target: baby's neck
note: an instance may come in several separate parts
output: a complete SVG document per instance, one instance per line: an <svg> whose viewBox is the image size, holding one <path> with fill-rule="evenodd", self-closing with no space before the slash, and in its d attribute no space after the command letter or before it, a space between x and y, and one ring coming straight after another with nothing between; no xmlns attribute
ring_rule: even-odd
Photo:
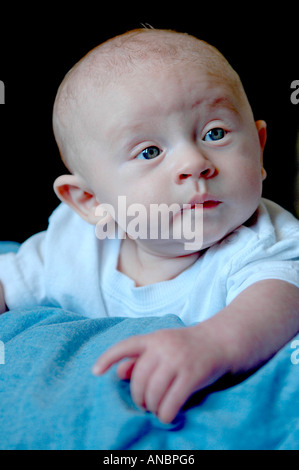
<svg viewBox="0 0 299 470"><path fill-rule="evenodd" d="M149 252L140 247L135 241L129 238L125 238L122 243L119 256L117 269L124 274L135 281L137 287L173 279L193 264L199 258L199 251L186 256L166 256Z"/></svg>

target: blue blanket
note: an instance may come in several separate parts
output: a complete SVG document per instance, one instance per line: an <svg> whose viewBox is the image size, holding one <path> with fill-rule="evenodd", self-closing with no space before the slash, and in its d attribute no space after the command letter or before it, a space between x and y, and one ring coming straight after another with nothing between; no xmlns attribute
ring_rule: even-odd
<svg viewBox="0 0 299 470"><path fill-rule="evenodd" d="M98 356L109 346L131 335L141 334L161 328L180 328L184 326L176 316L170 315L159 318L126 319L122 318L89 319L58 308L42 307L29 310L19 310L11 311L0 316L0 449L71 449L140 450L253 449L299 449L299 366L295 352L292 341L264 366L241 382L226 388L214 386L193 396L171 425L163 425L150 413L138 409L131 400L129 383L118 379L114 367L103 377L93 377L91 368Z"/></svg>

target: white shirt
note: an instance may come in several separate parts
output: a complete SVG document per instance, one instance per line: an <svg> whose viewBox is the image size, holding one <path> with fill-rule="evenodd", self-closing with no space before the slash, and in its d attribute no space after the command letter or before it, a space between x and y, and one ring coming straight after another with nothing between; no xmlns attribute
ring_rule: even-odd
<svg viewBox="0 0 299 470"><path fill-rule="evenodd" d="M39 305L57 306L93 318L109 316L128 317L161 316L167 314L177 314L187 326L209 318L227 305L241 292L251 284L264 279L281 279L299 287L299 221L289 213L273 202L263 199L258 209L256 222L249 226L243 225L228 236L205 251L192 266L171 280L136 288L134 281L116 270L121 240L96 239L95 228L84 221L65 204L61 204L51 215L48 230L35 235L22 244L17 254L11 253L0 256L0 279L4 288L6 304L10 310L17 308L29 308Z"/></svg>

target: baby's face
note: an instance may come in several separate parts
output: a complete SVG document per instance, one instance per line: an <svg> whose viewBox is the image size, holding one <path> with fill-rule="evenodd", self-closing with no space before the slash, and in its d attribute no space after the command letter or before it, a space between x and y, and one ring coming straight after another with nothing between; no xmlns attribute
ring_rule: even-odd
<svg viewBox="0 0 299 470"><path fill-rule="evenodd" d="M85 161L84 177L99 202L112 204L117 211L118 196L126 196L127 207L135 202L149 208L151 204L188 204L203 203L203 220L204 248L212 245L246 221L256 210L261 196L263 175L262 162L262 147L256 125L246 98L229 83L223 82L223 77L211 76L197 64L185 66L180 65L169 67L141 68L113 86L109 86L104 96L93 96L88 108L88 115L82 117L88 123L83 141L82 150ZM174 252L179 254L184 245L175 244ZM158 241L151 241L153 247Z"/></svg>

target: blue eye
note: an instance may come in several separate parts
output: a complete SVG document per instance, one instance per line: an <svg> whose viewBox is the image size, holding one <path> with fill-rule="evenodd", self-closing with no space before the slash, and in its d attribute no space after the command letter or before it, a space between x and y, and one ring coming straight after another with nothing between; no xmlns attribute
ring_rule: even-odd
<svg viewBox="0 0 299 470"><path fill-rule="evenodd" d="M220 140L224 138L226 134L226 132L221 128L214 128L209 131L208 131L203 140L212 142Z"/></svg>
<svg viewBox="0 0 299 470"><path fill-rule="evenodd" d="M139 159L144 159L148 160L153 159L157 157L161 154L161 152L159 148L155 146L152 146L145 148L143 151L138 154L136 158Z"/></svg>

